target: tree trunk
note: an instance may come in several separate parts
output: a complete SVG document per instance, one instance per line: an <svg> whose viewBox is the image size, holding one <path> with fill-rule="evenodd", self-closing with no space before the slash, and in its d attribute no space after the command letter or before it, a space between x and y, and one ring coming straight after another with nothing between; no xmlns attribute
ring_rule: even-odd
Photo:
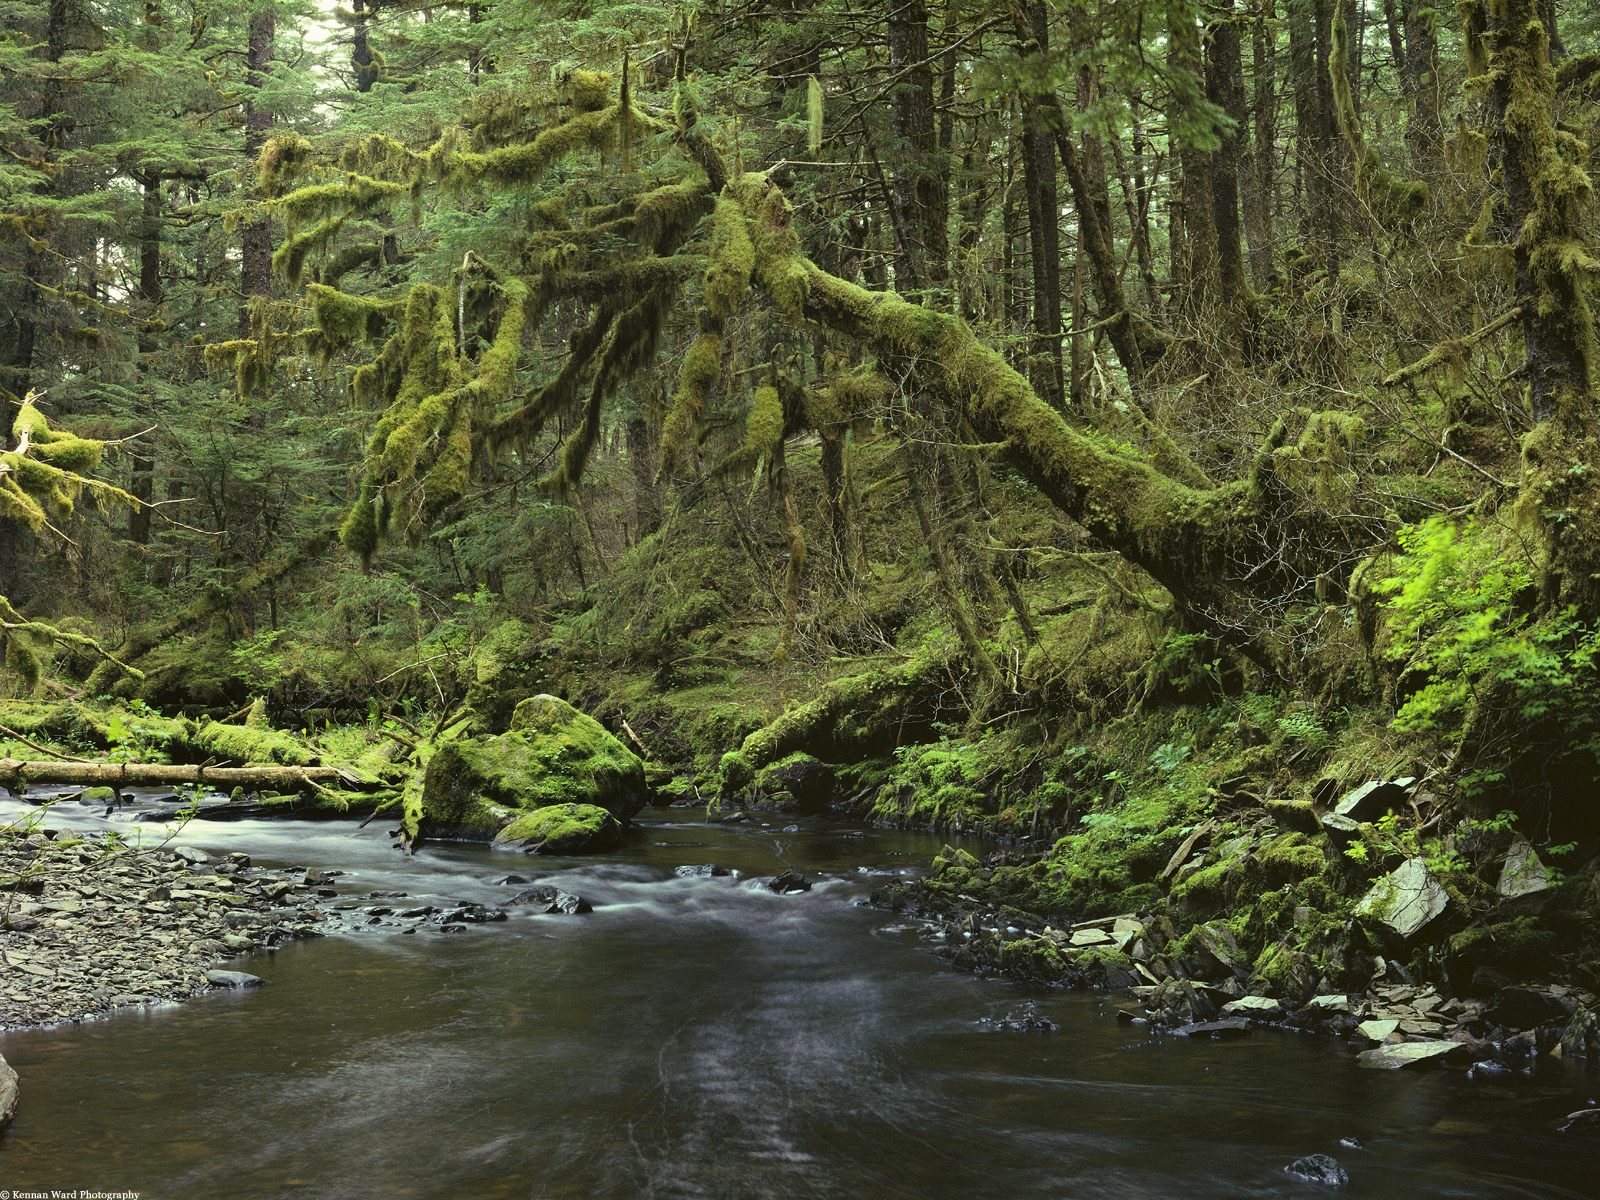
<svg viewBox="0 0 1600 1200"><path fill-rule="evenodd" d="M940 285L948 278L948 170L936 136L933 94L933 73L929 50L927 7L924 0L889 0L888 33L890 75L898 78L891 91L892 122L899 158L894 178L893 198L906 243L898 289L913 295L926 287Z"/></svg>
<svg viewBox="0 0 1600 1200"><path fill-rule="evenodd" d="M351 63L357 93L364 94L370 92L378 77L378 72L370 45L370 21L365 0L352 0L353 25Z"/></svg>
<svg viewBox="0 0 1600 1200"><path fill-rule="evenodd" d="M1415 166L1425 169L1438 163L1442 145L1437 38L1437 12L1433 0L1405 0L1403 19L1406 47L1404 77L1409 80L1408 100L1411 108L1406 135Z"/></svg>
<svg viewBox="0 0 1600 1200"><path fill-rule="evenodd" d="M1590 359L1594 328L1581 268L1572 264L1575 252L1587 239L1585 205L1589 192L1587 179L1560 154L1554 117L1556 85L1538 0L1497 0L1491 5L1487 39L1491 49L1487 114L1504 207L1502 226L1513 240L1514 275L1526 353L1519 373L1526 378L1531 411L1537 422L1559 417L1571 431L1587 431L1594 421L1590 406L1593 365Z"/></svg>
<svg viewBox="0 0 1600 1200"><path fill-rule="evenodd" d="M1231 6L1213 15L1204 50L1207 97L1232 119L1233 126L1220 131L1220 145L1213 157L1211 178L1221 300L1230 309L1247 308L1250 294L1246 280L1240 212L1240 190L1242 133L1248 122L1243 81L1241 39Z"/></svg>
<svg viewBox="0 0 1600 1200"><path fill-rule="evenodd" d="M1308 241L1322 251L1324 266L1330 276L1336 276L1340 268L1340 239L1344 226L1342 215L1343 196L1336 183L1341 167L1339 151L1344 143L1337 130L1328 66L1332 0L1287 0L1292 85L1295 99L1297 161L1302 182L1302 227Z"/></svg>
<svg viewBox="0 0 1600 1200"><path fill-rule="evenodd" d="M270 6L253 11L249 17L246 62L246 84L252 91L245 105L244 155L248 171L253 169L267 140L274 116L270 108L259 99L258 91L266 84L272 58L276 26L276 10ZM249 337L251 330L251 301L270 295L272 246L270 219L264 212L247 220L242 231L241 250L241 305L239 319L240 337Z"/></svg>
<svg viewBox="0 0 1600 1200"><path fill-rule="evenodd" d="M215 767L199 765L41 761L0 758L0 785L18 791L30 783L47 783L74 786L150 786L211 785L220 790L230 790L234 787L265 788L291 792L315 790L316 785L362 786L360 780L337 767L299 767L272 765L233 767Z"/></svg>
<svg viewBox="0 0 1600 1200"><path fill-rule="evenodd" d="M152 330L163 300L160 267L162 225L160 176L153 173L140 179L143 193L139 247L139 332L137 337L138 369L143 397L142 411L153 416L151 392L158 375L156 368L157 340ZM130 492L139 503L129 512L128 537L135 545L144 546L150 541L153 491L154 457L148 436L132 443Z"/></svg>
<svg viewBox="0 0 1600 1200"><path fill-rule="evenodd" d="M1252 25L1252 59L1253 73L1251 106L1253 146L1242 184L1241 196L1248 248L1251 279L1257 291L1266 291L1274 277L1272 234L1272 216L1275 205L1276 138L1277 134L1276 41L1274 0L1264 0L1262 11Z"/></svg>

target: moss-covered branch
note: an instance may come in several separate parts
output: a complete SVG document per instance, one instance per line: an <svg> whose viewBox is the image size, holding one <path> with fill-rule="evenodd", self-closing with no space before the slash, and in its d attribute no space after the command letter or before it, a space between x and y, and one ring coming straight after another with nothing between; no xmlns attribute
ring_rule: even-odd
<svg viewBox="0 0 1600 1200"><path fill-rule="evenodd" d="M1070 425L1040 398L999 352L984 345L960 318L915 304L891 292L874 292L826 272L800 254L783 193L763 174L750 174L729 184L729 190L747 216L756 253L755 280L782 310L861 341L883 360L896 363L983 440L1004 443L1010 464L1097 541L1139 565L1167 587L1188 617L1242 645L1259 644L1267 633L1255 600L1283 601L1301 593L1371 534L1366 524L1338 515L1323 515L1316 529L1291 528L1279 494L1251 479L1209 488L1192 487L1170 478L1132 448Z"/></svg>

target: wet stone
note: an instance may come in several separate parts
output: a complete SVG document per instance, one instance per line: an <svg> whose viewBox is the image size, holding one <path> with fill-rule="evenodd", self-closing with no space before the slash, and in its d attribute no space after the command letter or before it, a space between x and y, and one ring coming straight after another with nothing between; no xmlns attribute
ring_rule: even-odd
<svg viewBox="0 0 1600 1200"><path fill-rule="evenodd" d="M1348 1173L1334 1158L1325 1154L1313 1154L1296 1160L1284 1168L1285 1172L1306 1182L1329 1187L1341 1187L1349 1183Z"/></svg>

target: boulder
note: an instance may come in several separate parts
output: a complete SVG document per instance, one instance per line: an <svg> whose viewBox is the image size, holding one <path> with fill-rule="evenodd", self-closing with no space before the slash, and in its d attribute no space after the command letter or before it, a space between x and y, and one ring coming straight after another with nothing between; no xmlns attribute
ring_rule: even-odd
<svg viewBox="0 0 1600 1200"><path fill-rule="evenodd" d="M574 854L610 849L620 842L623 831L622 823L604 808L589 804L558 804L539 808L516 817L496 834L493 840L496 845L511 846L546 854Z"/></svg>
<svg viewBox="0 0 1600 1200"><path fill-rule="evenodd" d="M1410 940L1428 924L1443 913L1449 905L1447 894L1421 857L1413 857L1376 882L1355 908L1355 915L1370 924L1380 926L1402 942Z"/></svg>
<svg viewBox="0 0 1600 1200"><path fill-rule="evenodd" d="M1366 782L1344 796L1334 807L1333 814L1360 823L1373 822L1402 803L1410 790L1416 783L1414 778L1407 777L1391 781L1374 780Z"/></svg>
<svg viewBox="0 0 1600 1200"><path fill-rule="evenodd" d="M1386 1044L1363 1052L1357 1057L1361 1068L1378 1069L1401 1069L1438 1058L1462 1048L1458 1042L1444 1040L1420 1040L1408 1042Z"/></svg>
<svg viewBox="0 0 1600 1200"><path fill-rule="evenodd" d="M765 886L771 891L778 894L790 894L811 891L812 883L802 875L790 870L783 873L767 882Z"/></svg>
<svg viewBox="0 0 1600 1200"><path fill-rule="evenodd" d="M4 1058L0 1056L0 1130L9 1124L15 1114L19 1097L19 1081L17 1073L9 1065Z"/></svg>
<svg viewBox="0 0 1600 1200"><path fill-rule="evenodd" d="M1554 887L1550 873L1530 842L1517 836L1508 851L1497 887L1498 896L1508 900L1516 900L1550 891Z"/></svg>
<svg viewBox="0 0 1600 1200"><path fill-rule="evenodd" d="M1576 1010L1576 1003L1570 999L1532 987L1513 985L1500 988L1484 1013L1488 1020L1516 1031L1528 1030L1556 1022L1566 1023Z"/></svg>
<svg viewBox="0 0 1600 1200"><path fill-rule="evenodd" d="M428 763L423 782L418 833L423 837L488 841L524 812L560 805L595 806L624 821L642 806L645 790L643 761L595 720L554 696L539 695L520 702L513 713L509 731L501 735L460 739L442 744Z"/></svg>
<svg viewBox="0 0 1600 1200"><path fill-rule="evenodd" d="M1349 1183L1349 1176L1343 1167L1331 1156L1319 1153L1300 1158L1284 1168L1285 1172L1307 1182L1324 1186L1339 1187Z"/></svg>
<svg viewBox="0 0 1600 1200"><path fill-rule="evenodd" d="M826 811L833 797L835 785L835 773L833 768L806 753L796 752L761 769L755 776L753 803L760 807L774 808L783 811L815 813Z"/></svg>
<svg viewBox="0 0 1600 1200"><path fill-rule="evenodd" d="M1284 1008L1277 999L1256 995L1248 995L1222 1005L1221 1013L1225 1017L1242 1017L1269 1020L1281 1019L1284 1015Z"/></svg>

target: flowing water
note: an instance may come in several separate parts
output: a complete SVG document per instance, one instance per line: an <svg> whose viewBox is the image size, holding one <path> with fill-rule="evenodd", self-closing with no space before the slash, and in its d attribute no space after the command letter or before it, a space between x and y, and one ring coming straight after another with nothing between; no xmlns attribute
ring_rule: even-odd
<svg viewBox="0 0 1600 1200"><path fill-rule="evenodd" d="M1039 1011L1061 1023L1055 1034L984 1033L977 1022L1012 1010L1029 991L951 972L913 929L858 902L887 875L915 870L938 848L931 838L808 821L797 827L705 824L695 813L647 812L632 846L599 859L550 861L467 847L431 847L410 860L392 851L381 828L309 822L192 823L180 840L213 851L244 849L260 862L344 869L342 892L402 889L414 896L491 902L508 897L507 872L560 884L595 903L590 916L514 915L460 934L355 932L299 943L234 964L266 978L268 986L51 1030L0 1034L0 1051L23 1075L23 1107L0 1143L0 1189L128 1189L149 1200L191 1197L443 1198L799 1198L875 1200L1294 1197L1327 1193L1283 1173L1295 1157L1331 1152L1350 1172L1349 1198L1600 1196L1598 1148L1552 1131L1555 1119L1600 1094L1596 1078L1552 1064L1533 1077L1360 1071L1346 1049L1278 1031L1220 1044L1163 1037L1113 1020L1106 998L1039 994ZM781 897L751 883L791 867L817 880L812 892ZM681 880L674 866L713 862L740 875Z"/></svg>

